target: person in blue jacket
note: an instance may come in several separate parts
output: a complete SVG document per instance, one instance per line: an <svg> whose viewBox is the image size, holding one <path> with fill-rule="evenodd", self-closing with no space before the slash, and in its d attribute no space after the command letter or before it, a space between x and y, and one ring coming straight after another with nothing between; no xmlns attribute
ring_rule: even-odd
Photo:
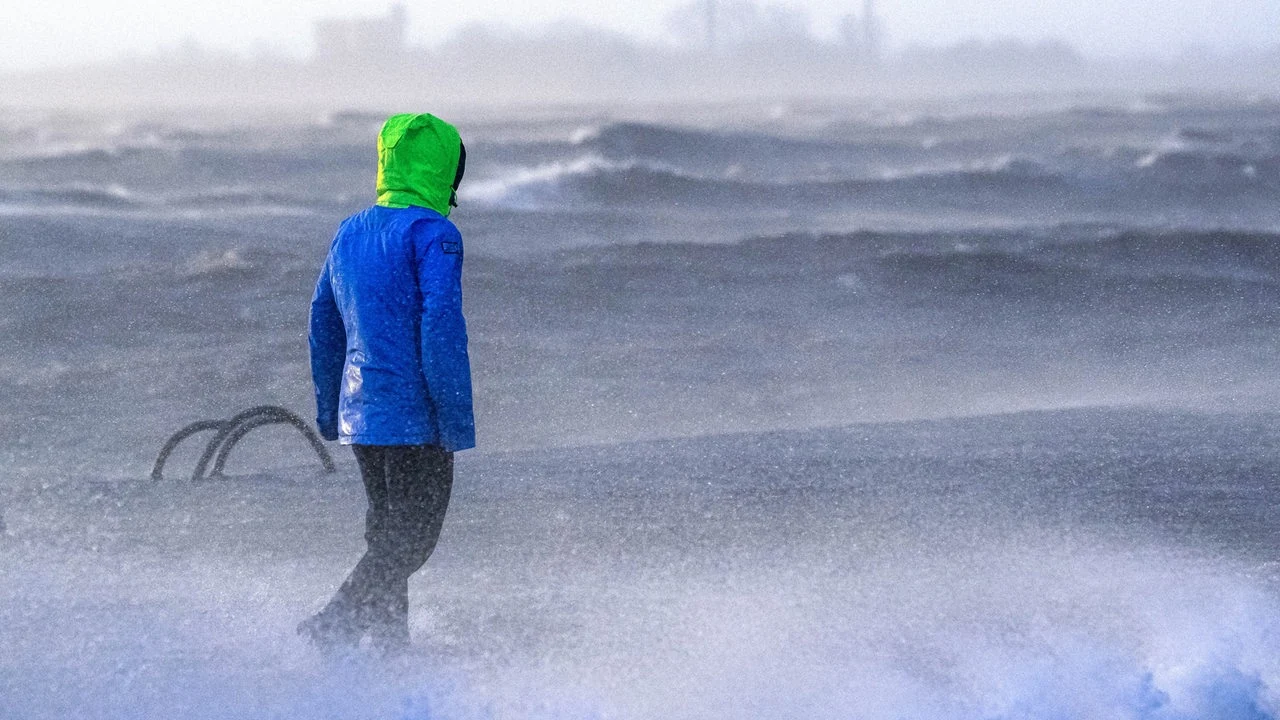
<svg viewBox="0 0 1280 720"><path fill-rule="evenodd" d="M319 276L310 310L310 352L320 434L352 446L367 491L366 552L323 610L299 624L299 632L324 650L357 646L366 635L386 653L408 646L408 579L430 557L440 533L453 482L453 453L475 446L470 369L461 290L462 235L448 217L465 169L465 148L455 127L427 113L390 116L380 131L376 204L342 221Z"/></svg>

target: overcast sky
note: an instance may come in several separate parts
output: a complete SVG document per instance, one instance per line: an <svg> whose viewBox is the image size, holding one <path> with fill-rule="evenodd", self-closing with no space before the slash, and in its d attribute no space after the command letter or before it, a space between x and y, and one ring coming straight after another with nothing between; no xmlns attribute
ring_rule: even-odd
<svg viewBox="0 0 1280 720"><path fill-rule="evenodd" d="M0 0L0 69L9 70L68 64L176 46L188 37L207 47L246 51L261 48L302 56L310 50L310 22L317 17L384 13L389 3L384 0L47 0ZM1056 37L1069 41L1090 55L1172 54L1197 45L1223 50L1280 46L1280 0L879 0L879 8L893 45L946 43L965 37L1017 36L1029 39ZM497 21L516 26L533 26L561 19L573 19L642 36L662 37L665 17L679 0L475 0L448 4L426 0L408 0L412 40L422 43L435 42L466 21ZM861 1L793 0L779 3L807 11L818 34L829 33L838 16L861 7Z"/></svg>

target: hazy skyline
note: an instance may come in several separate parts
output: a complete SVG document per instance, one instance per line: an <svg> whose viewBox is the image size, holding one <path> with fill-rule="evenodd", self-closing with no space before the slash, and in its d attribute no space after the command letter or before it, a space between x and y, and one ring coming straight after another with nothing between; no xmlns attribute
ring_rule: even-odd
<svg viewBox="0 0 1280 720"><path fill-rule="evenodd" d="M381 14L390 6L388 0L289 0L271 3L249 0L194 1L180 4L151 0L49 0L0 4L0 70L11 71L104 60L127 54L147 54L193 41L208 49L304 56L310 51L312 22L319 17ZM1083 6L1073 0L912 0L879 0L879 10L892 45L949 43L968 37L1061 38L1093 56L1136 54L1174 55L1197 46L1219 51L1280 46L1280 2L1269 0L1135 0ZM620 0L606 5L585 0L528 0L516 10L499 0L476 0L440 18L433 3L407 1L411 42L432 45L467 23L489 21L527 29L567 19L655 40L667 36L666 17L681 2ZM833 0L801 0L777 3L808 13L816 35L830 35L841 15L860 9L863 3Z"/></svg>

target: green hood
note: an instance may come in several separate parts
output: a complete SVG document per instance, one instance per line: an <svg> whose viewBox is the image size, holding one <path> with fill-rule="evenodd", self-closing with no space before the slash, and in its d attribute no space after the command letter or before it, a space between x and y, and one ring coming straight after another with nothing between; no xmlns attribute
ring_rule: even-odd
<svg viewBox="0 0 1280 720"><path fill-rule="evenodd" d="M381 129L378 140L377 204L385 207L402 208L412 206L427 207L445 216L449 215L461 153L461 138L454 126L429 114L399 114L389 117Z"/></svg>

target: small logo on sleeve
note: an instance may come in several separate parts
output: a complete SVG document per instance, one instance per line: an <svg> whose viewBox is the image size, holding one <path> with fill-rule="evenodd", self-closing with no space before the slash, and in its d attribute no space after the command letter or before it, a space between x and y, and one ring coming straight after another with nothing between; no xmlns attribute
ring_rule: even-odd
<svg viewBox="0 0 1280 720"><path fill-rule="evenodd" d="M444 253L449 254L462 254L462 244L458 241L442 241L442 248Z"/></svg>

